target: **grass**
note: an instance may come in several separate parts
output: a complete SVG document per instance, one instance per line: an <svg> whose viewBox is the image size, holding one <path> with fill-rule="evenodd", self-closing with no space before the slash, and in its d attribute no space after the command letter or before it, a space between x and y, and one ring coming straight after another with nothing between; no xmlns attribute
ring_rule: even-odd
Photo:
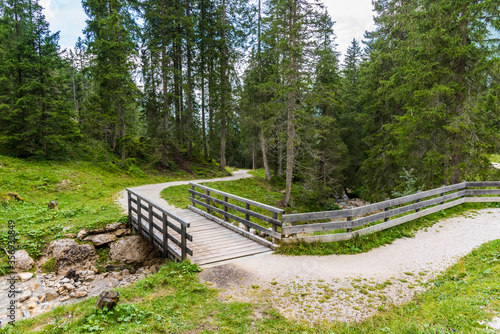
<svg viewBox="0 0 500 334"><path fill-rule="evenodd" d="M115 201L115 195L127 187L151 183L157 183L183 179L190 179L208 174L223 175L228 174L216 171L216 167L203 165L194 167L200 175L190 175L180 170L169 174L152 171L144 172L135 165L130 165L125 169L121 169L114 165L107 163L38 161L18 159L0 155L0 244L7 246L8 234L7 223L9 219L15 221L15 229L19 238L17 247L28 251L33 258L39 257L43 248L49 241L63 237L68 233L77 233L82 227L91 228L102 227L108 223L118 221L125 221L125 217L120 206ZM6 256L0 258L0 274L7 273ZM48 202L57 200L59 210L51 210L47 208Z"/></svg>
<svg viewBox="0 0 500 334"><path fill-rule="evenodd" d="M255 177L231 181L222 181L205 183L208 187L226 192L272 206L277 206L279 201L283 199L283 191L285 187L282 179L274 179L269 183L265 178L264 169L259 169L248 172ZM292 211L303 212L310 212L327 210L328 209L311 202L301 201L297 199L304 197L303 191L301 186L297 184L292 184L292 199L289 206L285 209L286 213L292 213ZM187 208L191 203L188 197L188 185L168 187L161 192L161 196L171 204L181 208ZM253 207L252 210L260 212L258 209Z"/></svg>
<svg viewBox="0 0 500 334"><path fill-rule="evenodd" d="M196 275L199 269L188 263L170 263L155 274L130 286L118 289L122 301L116 309L109 312L94 309L95 297L82 302L58 307L43 315L18 322L15 327L9 326L0 333L27 333L36 331L42 333L229 333L489 333L479 322L500 315L500 240L495 240L480 247L459 261L430 284L428 290L404 306L383 305L376 315L360 323L319 323L313 327L305 323L286 319L266 303L223 302L219 300L217 291L200 282ZM0 221L5 224L9 218L16 221L16 229L21 238L20 245L26 247L35 256L49 240L61 237L68 232L76 232L82 227L96 227L123 218L120 207L114 203L114 195L124 187L193 177L185 174L135 176L100 165L82 162L73 163L37 162L4 157L0 157ZM355 239L345 243L317 244L319 254L334 252L341 254L362 252L405 236L411 236L415 231L432 225L439 219L489 205L465 204L386 231ZM236 190L248 194L261 193L258 188L252 189L248 183ZM49 200L59 201L59 210L46 210ZM297 253L304 254L313 252L312 245L297 245L305 248ZM335 303L335 295L326 297L324 302ZM17 201L14 196L6 196L13 191L24 201ZM1 235L3 239L7 227L2 226ZM254 290L261 290L256 284Z"/></svg>
<svg viewBox="0 0 500 334"><path fill-rule="evenodd" d="M491 154L489 157L489 159L491 162L500 163L500 154Z"/></svg>
<svg viewBox="0 0 500 334"><path fill-rule="evenodd" d="M120 294L120 305L111 312L99 311L94 308L95 297L76 304L61 306L41 316L18 322L15 327L8 327L0 333L28 333L36 330L41 333L202 333L406 333L489 333L485 326L479 323L500 315L500 239L483 245L466 256L429 284L429 289L407 304L400 306L383 305L373 317L358 323L319 323L312 327L301 322L286 319L275 310L263 303L222 302L217 297L217 291L200 283L196 275L199 269L188 263L170 263L157 273L128 287L117 289ZM334 295L325 302L335 303Z"/></svg>

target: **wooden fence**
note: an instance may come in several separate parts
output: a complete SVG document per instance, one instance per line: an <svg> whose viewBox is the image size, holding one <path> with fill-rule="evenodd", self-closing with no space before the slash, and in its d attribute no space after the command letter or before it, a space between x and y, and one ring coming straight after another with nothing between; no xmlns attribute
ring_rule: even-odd
<svg viewBox="0 0 500 334"><path fill-rule="evenodd" d="M212 212L222 215L226 223L230 219L245 225L246 232L252 228L272 237L275 242L282 238L282 232L277 228L281 228L282 222L278 219L278 215L283 214L284 210L224 192L195 183L189 183L191 187L189 190L192 207L196 209L196 204L206 209L208 215L212 215ZM270 216L256 212L251 209L252 206L264 209ZM211 194L220 195L223 199L217 198ZM240 213L244 215L244 218L235 214ZM271 229L262 225L270 225ZM215 204L222 206L222 208L215 206ZM229 203L230 198L233 203ZM250 220L252 216L254 221Z"/></svg>
<svg viewBox="0 0 500 334"><path fill-rule="evenodd" d="M128 199L128 209L129 223L142 235L149 239L150 243L162 252L164 256L172 260L185 260L188 255L193 255L192 251L187 244L188 241L192 242L192 236L186 231L191 225L179 217L140 195L127 187Z"/></svg>
<svg viewBox="0 0 500 334"><path fill-rule="evenodd" d="M282 239L283 242L293 242L299 240L307 242L314 242L319 241L326 242L351 239L355 234L362 235L390 228L454 206L469 202L500 202L500 197L484 197L488 195L500 195L500 189L477 189L484 188L500 187L500 182L496 181L484 182L464 182L434 189L361 207L351 209L309 213L282 215L283 224L282 233L288 237ZM297 237L296 234L301 233L328 232L336 230L346 230L340 233L316 235ZM326 219L335 220L329 222L297 225L297 222L307 222ZM354 231L352 230L375 222L379 223ZM293 226L284 226L290 222Z"/></svg>

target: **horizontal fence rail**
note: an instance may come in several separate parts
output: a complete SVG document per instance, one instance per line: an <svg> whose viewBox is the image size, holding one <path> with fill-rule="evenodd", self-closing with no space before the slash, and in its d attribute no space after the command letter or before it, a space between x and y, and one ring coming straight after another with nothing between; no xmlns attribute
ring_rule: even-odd
<svg viewBox="0 0 500 334"><path fill-rule="evenodd" d="M187 231L191 224L176 215L164 209L158 205L130 189L126 188L128 196L128 212L129 222L140 234L144 236L158 249L162 252L164 256L172 260L185 260L188 255L193 255L192 250L188 247L187 242L192 242L192 237Z"/></svg>
<svg viewBox="0 0 500 334"><path fill-rule="evenodd" d="M285 242L292 242L299 239L305 242L346 240L352 238L355 234L362 235L390 228L454 206L469 202L500 202L500 198L487 195L500 195L500 189L476 189L480 188L500 188L500 181L476 182L465 182L438 188L361 207L343 210L283 215L282 220L284 224L281 232L288 237L281 239ZM326 234L300 237L294 236L299 233L329 232L336 230L346 230L345 233ZM316 220L324 220L329 219L333 221L322 223L307 223ZM377 224L353 231L355 228L378 222ZM298 222L307 222L301 225L297 225ZM289 222L293 226L286 226Z"/></svg>
<svg viewBox="0 0 500 334"><path fill-rule="evenodd" d="M198 184L190 182L191 189L189 189L190 199L194 208L198 205L206 209L208 214L216 213L223 216L226 223L231 219L244 225L247 232L251 228L273 237L273 240L278 240L282 238L282 233L277 229L282 227L282 222L278 219L278 215L284 213L284 210L221 191ZM256 212L251 209L252 206L262 209L271 216ZM263 221L267 225L271 225L271 229L261 225ZM220 195L223 199L216 198L213 194ZM237 215L236 213L244 214L244 218ZM229 203L230 198L233 203ZM252 216L254 221L250 220Z"/></svg>

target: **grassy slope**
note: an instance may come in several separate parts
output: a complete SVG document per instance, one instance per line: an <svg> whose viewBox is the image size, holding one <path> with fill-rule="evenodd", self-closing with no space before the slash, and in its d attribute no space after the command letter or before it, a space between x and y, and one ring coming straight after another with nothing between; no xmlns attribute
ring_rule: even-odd
<svg viewBox="0 0 500 334"><path fill-rule="evenodd" d="M76 233L83 227L99 227L111 222L123 219L124 215L115 200L116 194L127 187L150 183L156 183L195 177L182 172L177 172L170 175L150 172L146 177L141 177L144 173L135 169L129 174L111 165L82 162L74 162L68 163L41 161L32 161L0 156L0 242L7 243L7 220L13 220L16 224L16 230L20 239L18 248L26 249L32 256L37 257L46 243L51 240L63 237L67 233ZM53 200L58 200L59 210L47 210L47 203ZM18 201L6 195L10 193L16 193L25 201ZM5 268L5 257L0 263L0 274ZM208 172L202 168L199 168L199 173Z"/></svg>

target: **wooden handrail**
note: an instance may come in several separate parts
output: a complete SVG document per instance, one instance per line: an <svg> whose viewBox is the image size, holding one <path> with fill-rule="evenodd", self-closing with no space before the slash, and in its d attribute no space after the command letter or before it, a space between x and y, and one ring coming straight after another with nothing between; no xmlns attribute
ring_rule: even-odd
<svg viewBox="0 0 500 334"><path fill-rule="evenodd" d="M192 241L192 236L186 231L190 224L178 216L164 209L157 204L147 199L133 190L126 188L128 196L128 208L129 224L137 229L138 233L148 238L151 244L157 248L167 257L174 260L183 260L187 259L187 255L193 255L192 250L187 246L187 241ZM142 214L144 210L147 214ZM177 227L175 223L179 224Z"/></svg>

